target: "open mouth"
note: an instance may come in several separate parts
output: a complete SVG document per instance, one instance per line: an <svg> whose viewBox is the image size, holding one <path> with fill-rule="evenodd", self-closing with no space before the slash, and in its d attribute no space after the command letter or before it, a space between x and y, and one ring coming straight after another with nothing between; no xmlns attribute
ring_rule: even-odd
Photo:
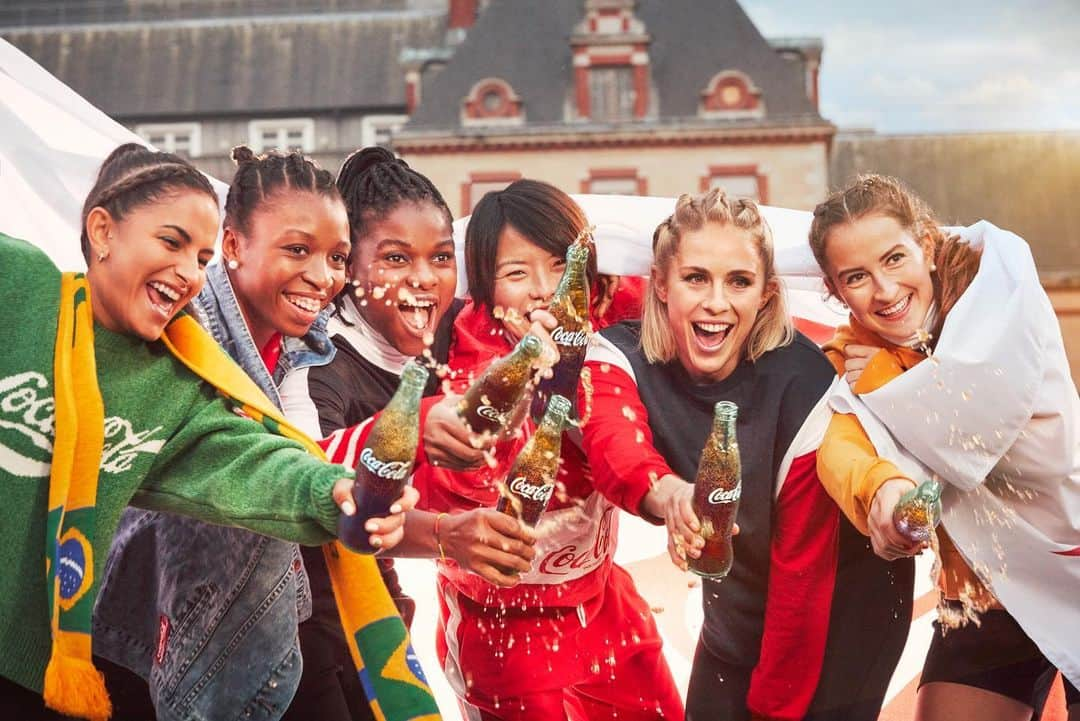
<svg viewBox="0 0 1080 721"><path fill-rule="evenodd" d="M887 321L892 321L897 320L903 317L909 308L913 294L909 294L887 307L883 309L875 311L876 315Z"/></svg>
<svg viewBox="0 0 1080 721"><path fill-rule="evenodd" d="M306 315L312 317L317 316L324 306L324 302L320 299L310 297L296 294L285 293L284 297L292 306Z"/></svg>
<svg viewBox="0 0 1080 721"><path fill-rule="evenodd" d="M410 298L397 304L397 308L407 327L419 333L430 330L436 314L437 305L433 300L414 298Z"/></svg>
<svg viewBox="0 0 1080 721"><path fill-rule="evenodd" d="M152 308L158 313L166 319L171 318L177 308L178 303L182 296L182 293L176 289L166 284L159 281L151 281L147 283L147 293Z"/></svg>
<svg viewBox="0 0 1080 721"><path fill-rule="evenodd" d="M714 350L720 347L724 342L734 325L729 323L707 322L692 322L691 324L696 338L701 346L707 350Z"/></svg>

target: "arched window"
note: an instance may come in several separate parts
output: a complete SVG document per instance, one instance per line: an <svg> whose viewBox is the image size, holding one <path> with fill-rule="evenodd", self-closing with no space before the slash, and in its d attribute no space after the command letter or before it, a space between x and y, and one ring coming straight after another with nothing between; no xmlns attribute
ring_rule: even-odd
<svg viewBox="0 0 1080 721"><path fill-rule="evenodd" d="M716 74L701 92L701 100L699 114L705 117L760 117L764 115L764 104L761 98L761 92L746 74L739 71L727 70Z"/></svg>

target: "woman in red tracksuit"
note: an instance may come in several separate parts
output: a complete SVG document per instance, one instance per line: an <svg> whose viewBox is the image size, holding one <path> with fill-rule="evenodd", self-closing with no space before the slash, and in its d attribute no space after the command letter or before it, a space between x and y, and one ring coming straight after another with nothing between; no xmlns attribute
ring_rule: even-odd
<svg viewBox="0 0 1080 721"><path fill-rule="evenodd" d="M445 559L439 562L438 584L441 618L436 648L467 719L681 719L682 702L661 651L661 640L647 604L638 594L628 574L612 562L617 532L618 509L594 488L584 456L568 435L564 437L558 488L538 529L533 568L499 587ZM424 406L424 442L413 477L424 509L443 515L497 504L498 488L532 427L487 451L495 464L485 464L483 452L470 446L468 432L454 412L459 394L493 360L508 353L525 332L536 332L547 341L555 320L544 311L564 270L566 250L586 224L583 212L565 193L543 182L523 180L485 196L474 210L466 236L466 256L471 300L456 319L449 354L448 396L441 402ZM594 283L593 318L612 318L610 303L618 281ZM436 523L437 543L447 544ZM595 261L590 261L590 278L596 279Z"/></svg>

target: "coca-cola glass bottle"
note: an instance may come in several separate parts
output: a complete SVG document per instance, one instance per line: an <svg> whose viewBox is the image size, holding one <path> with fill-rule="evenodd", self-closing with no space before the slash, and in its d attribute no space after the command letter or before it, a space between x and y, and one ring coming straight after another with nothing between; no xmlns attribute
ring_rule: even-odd
<svg viewBox="0 0 1080 721"><path fill-rule="evenodd" d="M499 511L515 517L530 527L535 526L545 509L554 491L561 450L562 433L571 405L567 398L556 394L551 397L545 414L535 433L528 440L514 462L501 493L497 506Z"/></svg>
<svg viewBox="0 0 1080 721"><path fill-rule="evenodd" d="M526 393L534 374L534 367L543 349L542 341L536 335L526 334L511 353L494 361L482 375L468 388L458 406L458 414L466 423L472 433L478 436L487 434L496 435L507 429Z"/></svg>
<svg viewBox="0 0 1080 721"><path fill-rule="evenodd" d="M357 510L353 516L341 516L339 523L339 537L349 547L361 552L372 553L379 550L369 544L370 533L363 528L368 518L388 515L391 505L399 498L411 475L419 439L419 406L428 378L428 370L411 360L404 367L397 390L389 403L377 417L356 463L356 479L351 493Z"/></svg>
<svg viewBox="0 0 1080 721"><path fill-rule="evenodd" d="M722 401L715 404L713 426L701 455L695 482L693 509L701 525L700 534L705 542L699 558L688 558L688 569L700 576L708 578L723 578L730 571L733 560L732 533L741 494L741 466L736 434L738 408L734 403Z"/></svg>
<svg viewBox="0 0 1080 721"><path fill-rule="evenodd" d="M576 418L579 414L572 409L576 406L578 384L584 363L591 326L589 315L589 288L587 268L590 251L583 232L582 239L570 246L566 253L566 266L548 309L559 324L550 334L559 352L559 359L552 368L551 376L540 381L532 400L531 413L533 421L538 423L548 405L548 399L555 393L571 399L572 413Z"/></svg>
<svg viewBox="0 0 1080 721"><path fill-rule="evenodd" d="M935 480L927 480L903 495L895 507L893 513L893 521L897 530L910 541L919 543L927 542L940 522L942 509L940 499L942 488L941 483Z"/></svg>

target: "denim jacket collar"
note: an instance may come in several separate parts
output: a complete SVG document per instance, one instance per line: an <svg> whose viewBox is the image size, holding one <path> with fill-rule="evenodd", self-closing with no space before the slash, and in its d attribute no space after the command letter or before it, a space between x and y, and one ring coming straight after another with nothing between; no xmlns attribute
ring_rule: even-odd
<svg viewBox="0 0 1080 721"><path fill-rule="evenodd" d="M258 385L277 407L282 407L277 386L288 371L311 366L325 365L334 358L335 349L326 332L330 308L323 310L304 337L284 339L284 349L272 376L265 365L244 318L224 264L217 262L207 268L207 280L203 289L193 302L199 320L226 351Z"/></svg>

